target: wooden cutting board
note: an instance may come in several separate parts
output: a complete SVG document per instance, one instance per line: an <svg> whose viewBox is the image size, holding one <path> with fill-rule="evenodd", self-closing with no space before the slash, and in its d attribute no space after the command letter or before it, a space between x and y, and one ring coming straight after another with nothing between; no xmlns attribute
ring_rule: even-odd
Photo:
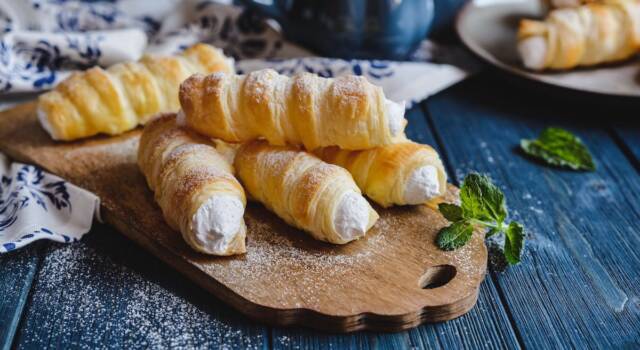
<svg viewBox="0 0 640 350"><path fill-rule="evenodd" d="M102 200L102 218L126 236L246 315L261 322L280 325L301 325L319 329L343 332L362 330L394 331L414 327L424 322L446 321L466 313L476 304L479 286L485 276L487 253L482 234L476 232L468 245L454 252L443 252L434 245L436 233L447 223L436 210L423 206L384 209L375 207L381 218L364 239L342 246L331 245L310 239L304 233L290 227L259 204L250 204L245 215L247 227L247 254L234 257L212 257L194 252L183 241L180 235L167 226L136 164L136 155L140 129L115 137L97 137L78 142L62 143L52 141L40 127L34 114L35 104L31 103L0 113L0 150L19 161L35 164L97 194ZM451 185L447 196L449 200L455 199L457 190Z"/></svg>

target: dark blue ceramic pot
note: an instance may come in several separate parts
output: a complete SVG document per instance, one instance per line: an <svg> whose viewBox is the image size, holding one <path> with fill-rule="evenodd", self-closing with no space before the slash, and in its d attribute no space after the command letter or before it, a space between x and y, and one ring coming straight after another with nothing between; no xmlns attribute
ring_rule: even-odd
<svg viewBox="0 0 640 350"><path fill-rule="evenodd" d="M372 58L401 60L406 58L426 36L433 20L434 8L433 0L242 0L240 2L279 22L287 39L311 49L324 56L348 58Z"/></svg>

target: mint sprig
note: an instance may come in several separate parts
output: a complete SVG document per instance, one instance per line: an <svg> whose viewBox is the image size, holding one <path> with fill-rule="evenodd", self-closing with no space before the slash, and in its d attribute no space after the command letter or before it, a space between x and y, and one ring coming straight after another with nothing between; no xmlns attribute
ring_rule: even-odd
<svg viewBox="0 0 640 350"><path fill-rule="evenodd" d="M468 242L472 235L473 231L473 227L469 221L465 220L460 220L455 222L449 226L442 229L439 234L437 239L437 243L440 248L447 251L454 250L459 248L463 246Z"/></svg>
<svg viewBox="0 0 640 350"><path fill-rule="evenodd" d="M551 127L542 131L538 138L530 140L525 139L521 140L520 145L523 151L531 156L542 160L550 165L570 168L574 170L583 170L594 171L596 167L591 155L589 151L579 138L570 132L560 128Z"/></svg>
<svg viewBox="0 0 640 350"><path fill-rule="evenodd" d="M471 239L474 227L487 230L485 237L487 238L496 234L505 233L505 240L503 250L508 265L514 265L519 263L524 244L524 229L522 225L514 221L507 224L505 221L508 213L503 192L491 182L487 176L474 173L470 173L465 178L460 190L460 206L449 203L439 203L439 211L452 224L439 231L436 243L440 249L449 251L457 249L465 245Z"/></svg>

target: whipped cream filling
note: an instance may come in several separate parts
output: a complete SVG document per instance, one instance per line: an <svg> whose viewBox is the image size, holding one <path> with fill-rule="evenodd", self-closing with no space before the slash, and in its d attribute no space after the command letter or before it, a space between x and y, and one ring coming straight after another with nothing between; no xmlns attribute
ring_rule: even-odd
<svg viewBox="0 0 640 350"><path fill-rule="evenodd" d="M535 70L539 70L544 68L545 63L545 59L547 51L547 44L545 39L541 36L533 36L521 40L518 44L518 50L524 64L527 68Z"/></svg>
<svg viewBox="0 0 640 350"><path fill-rule="evenodd" d="M369 221L369 205L362 195L354 191L347 191L341 198L336 210L334 225L334 228L338 235L346 241L350 241L358 238L362 236L366 233L367 225Z"/></svg>
<svg viewBox="0 0 640 350"><path fill-rule="evenodd" d="M235 59L232 57L225 57L225 61L231 69L231 73L234 73L235 71Z"/></svg>
<svg viewBox="0 0 640 350"><path fill-rule="evenodd" d="M393 136L397 135L401 131L402 131L405 125L404 117L405 109L405 102L403 101L399 103L394 102L388 99L385 99L385 108L387 112L388 118L388 125L392 135Z"/></svg>
<svg viewBox="0 0 640 350"><path fill-rule="evenodd" d="M196 241L206 252L213 253L220 253L226 251L235 234L239 232L242 223L244 211L244 205L239 199L233 196L223 194L221 195L215 195L210 198L197 210L192 219L192 232Z"/></svg>
<svg viewBox="0 0 640 350"><path fill-rule="evenodd" d="M440 194L440 187L438 179L438 172L435 166L425 165L414 170L409 177L406 183L404 197L406 204L416 205L417 204L422 204Z"/></svg>
<svg viewBox="0 0 640 350"><path fill-rule="evenodd" d="M54 140L59 140L58 136L54 131L52 126L48 120L48 119L45 112L39 108L38 108L36 112L39 122L42 127Z"/></svg>

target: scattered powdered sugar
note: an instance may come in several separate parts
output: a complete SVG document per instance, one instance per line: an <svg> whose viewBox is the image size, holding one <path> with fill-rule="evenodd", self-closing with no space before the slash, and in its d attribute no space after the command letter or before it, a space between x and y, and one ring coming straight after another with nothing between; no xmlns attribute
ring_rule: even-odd
<svg viewBox="0 0 640 350"><path fill-rule="evenodd" d="M263 146L266 148L260 153L259 158L261 166L265 167L265 172L270 173L278 173L283 171L288 163L294 160L296 156L300 153L299 151L289 147L271 146Z"/></svg>
<svg viewBox="0 0 640 350"><path fill-rule="evenodd" d="M249 95L256 103L261 103L268 102L270 97L274 93L278 79L278 73L271 69L264 69L249 73L246 77L247 81L245 84L245 93Z"/></svg>
<svg viewBox="0 0 640 350"><path fill-rule="evenodd" d="M481 150L485 153L487 161L491 164L495 163L495 160L492 154L491 150L488 146L487 142L482 141L481 143L480 141L480 146Z"/></svg>
<svg viewBox="0 0 640 350"><path fill-rule="evenodd" d="M254 204L247 207L248 214L245 218L248 228L247 253L229 260L226 266L221 270L219 264L201 265L204 270L213 275L219 275L229 286L238 290L244 290L250 286L247 294L268 294L270 298L277 298L276 303L288 306L292 304L302 307L311 307L320 303L319 295L325 293L329 286L336 287L336 283L345 280L344 276L351 276L359 270L372 264L377 252L383 250L386 232L378 232L372 236L364 238L367 242L359 241L349 243L363 245L358 249L348 249L353 246L339 246L312 240L302 232L289 227L282 222L273 222L274 218L256 219L255 211L263 209ZM270 291L255 290L257 286L263 284L269 285Z"/></svg>
<svg viewBox="0 0 640 350"><path fill-rule="evenodd" d="M51 244L43 261L30 297L30 306L25 314L24 327L19 337L20 347L42 347L46 345L63 348L83 348L90 349L111 347L120 348L234 348L259 349L265 346L264 334L247 326L246 320L236 319L220 313L220 302L180 277L166 278L175 274L166 266L159 266L157 261L123 238L119 237L96 238L96 235L110 235L109 231L90 234L81 242L70 245ZM142 274L122 264L121 259L142 265ZM235 315L235 311L227 310L227 314ZM159 284L170 286L169 290Z"/></svg>
<svg viewBox="0 0 640 350"><path fill-rule="evenodd" d="M341 98L354 103L358 103L363 97L363 93L368 83L366 79L361 76L348 75L335 78L333 86L335 95Z"/></svg>
<svg viewBox="0 0 640 350"><path fill-rule="evenodd" d="M408 208L377 209L381 217L372 229L362 238L345 245L333 245L315 241L302 232L289 227L272 215L265 215L262 206L252 204L247 207L245 218L248 229L246 254L229 258L221 262L195 262L205 272L251 301L279 308L306 308L323 312L334 308L335 302L339 303L340 312L356 312L371 311L369 300L379 298L376 293L365 293L368 298L363 298L362 289L382 287L387 283L397 284L397 288L419 292L418 280L435 260L441 265L444 260L455 266L461 282L473 288L481 280L484 266L478 259L476 250L482 245L483 237L479 232L474 239L474 243L452 252L440 252L434 245L435 235L445 220L432 209L416 207ZM389 268L390 264L403 266L401 274ZM406 278L408 273L414 278Z"/></svg>

